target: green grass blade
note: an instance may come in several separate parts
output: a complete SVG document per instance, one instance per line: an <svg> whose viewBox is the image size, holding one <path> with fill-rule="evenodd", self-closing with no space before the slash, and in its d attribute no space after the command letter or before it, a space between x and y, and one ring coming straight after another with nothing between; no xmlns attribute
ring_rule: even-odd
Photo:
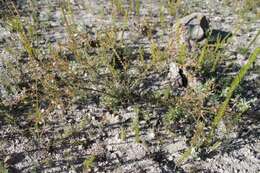
<svg viewBox="0 0 260 173"><path fill-rule="evenodd" d="M220 107L218 112L213 121L213 129L212 127L213 133L217 127L219 123L224 116L229 102L235 90L239 85L239 84L242 80L251 66L256 60L257 57L260 53L260 47L258 48L256 48L249 58L248 62L242 67L237 75L232 82L228 91L226 99L224 101Z"/></svg>

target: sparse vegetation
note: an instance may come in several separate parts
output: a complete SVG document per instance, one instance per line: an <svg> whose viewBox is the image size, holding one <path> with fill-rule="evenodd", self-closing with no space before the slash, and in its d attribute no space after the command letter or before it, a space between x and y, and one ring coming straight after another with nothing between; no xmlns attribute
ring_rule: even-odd
<svg viewBox="0 0 260 173"><path fill-rule="evenodd" d="M3 173L8 173L8 171L4 166L2 162L0 162L0 172Z"/></svg>
<svg viewBox="0 0 260 173"><path fill-rule="evenodd" d="M95 30L81 29L75 16L73 4L68 0L59 2L56 10L61 14L61 24L64 30L63 38L54 44L46 35L50 30L51 22L41 20L38 13L38 3L34 0L28 0L29 17L24 15L15 3L8 3L4 0L0 0L0 5L5 3L7 15L0 18L11 33L11 39L7 41L3 47L4 57L0 57L0 92L0 118L1 122L0 126L8 124L17 127L21 133L34 136L37 146L42 145L41 139L47 136L47 129L58 128L52 119L63 119L65 114L74 114L70 112L73 107L81 108L87 105L95 104L95 108L104 110L93 115L85 111L83 120L69 117L62 130L53 130L56 134L62 132L57 139L51 139L46 147L48 152L53 153L54 148L62 148L62 145L71 145L87 151L95 139L108 137L103 131L109 127L110 119L115 119L120 122L111 123L113 127L119 128L118 138L125 143L130 136L128 132L133 131L135 142L141 145L147 139L142 139L147 129L151 129L159 133L151 137L159 141L156 145L161 145L163 141L160 136L169 135L169 131L181 135L186 135L189 146L177 160L179 165L204 150L211 151L216 150L221 144L216 132L220 122L231 123L227 117L235 116L232 122L232 126L236 126L241 118L251 107L255 100L247 100L239 90L234 99L235 92L254 63L260 53L260 48L255 48L248 59L234 78L224 72L228 70L225 61L227 57L226 52L231 41L228 40L231 34L222 39L217 36L216 41L207 41L213 37L211 31L205 34L208 40L202 45L196 45L194 50L181 42L182 29L178 26L176 38L167 40L168 43L161 43L159 39L154 36L158 27L165 33L170 25L167 21L167 14L179 22L179 18L186 14L184 2L180 0L159 1L158 21L154 22L152 16L142 16L143 1L139 0L128 1L118 0L109 1L110 6L102 8L102 16L106 17L108 10L114 23L110 26L101 26ZM99 159L93 155L87 157L85 152L84 161L80 161L84 172L91 172ZM174 81L177 89L174 90L168 75L169 62L174 62L180 70L176 71L182 78ZM247 11L255 9L259 2L251 0L245 0L243 8L239 11L243 17ZM256 35L248 45L240 49L240 53L246 56L250 51L253 44L257 41L260 31ZM131 37L134 41L130 42L126 38L132 22L133 18L139 22L134 24L136 31ZM134 116L127 119L122 118L122 110L132 110ZM79 4L87 11L92 5L82 0ZM183 75L187 78L188 82L187 86L181 86ZM167 48L174 46L179 49L174 53ZM0 172L8 172L0 162ZM79 138L81 131L87 131L84 137ZM134 45L142 38L142 45ZM76 142L68 141L75 136ZM49 2L49 11L53 10ZM65 155L69 158L71 151ZM109 116L105 116L105 112L109 112ZM0 152L0 159L4 157ZM117 25L120 20L124 22ZM229 0L224 2L229 5ZM150 15L153 10L148 10ZM26 122L24 126L21 122Z"/></svg>

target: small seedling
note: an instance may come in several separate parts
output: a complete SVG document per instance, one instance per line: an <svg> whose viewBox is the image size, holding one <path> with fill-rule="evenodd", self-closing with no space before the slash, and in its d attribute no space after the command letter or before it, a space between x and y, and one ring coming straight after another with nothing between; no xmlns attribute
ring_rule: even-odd
<svg viewBox="0 0 260 173"><path fill-rule="evenodd" d="M137 115L133 120L132 124L132 128L134 132L135 137L135 141L138 143L141 143L141 137L140 139L141 135L140 132L141 134L141 132L139 120L139 118Z"/></svg>
<svg viewBox="0 0 260 173"><path fill-rule="evenodd" d="M96 160L96 156L92 155L91 156L85 159L83 163L83 171L86 172L90 172L91 170L94 166L95 160Z"/></svg>
<svg viewBox="0 0 260 173"><path fill-rule="evenodd" d="M169 109L165 116L164 121L167 126L171 125L173 123L179 119L179 118L183 116L183 112L181 108L179 107L173 107L169 108Z"/></svg>
<svg viewBox="0 0 260 173"><path fill-rule="evenodd" d="M126 140L126 129L122 127L120 129L120 139L124 141Z"/></svg>

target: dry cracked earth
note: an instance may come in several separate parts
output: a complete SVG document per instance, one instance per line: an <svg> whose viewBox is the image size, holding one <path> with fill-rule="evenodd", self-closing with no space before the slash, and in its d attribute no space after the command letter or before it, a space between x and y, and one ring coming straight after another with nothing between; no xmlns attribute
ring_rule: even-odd
<svg viewBox="0 0 260 173"><path fill-rule="evenodd" d="M169 172L196 172L239 173L256 173L260 172L260 127L259 123L260 111L260 83L259 79L260 57L258 57L253 69L247 74L246 78L242 83L244 90L244 98L256 100L253 107L248 111L241 122L236 126L232 132L224 133L226 126L222 123L222 131L218 134L224 136L222 143L217 150L208 154L194 155L193 158L182 164L177 164L177 160L188 146L187 139L191 137L187 133L177 133L173 135L167 135L163 128L157 131L158 119L164 114L160 107L151 108L146 113L155 118L149 124L144 120L140 120L142 142L137 144L134 133L131 129L131 117L135 116L136 112L133 106L122 108L114 112L94 102L83 104L73 105L65 112L58 109L49 115L47 124L43 127L41 133L35 133L26 128L28 124L21 116L18 125L7 124L0 115L0 158L2 164L10 172L83 172L116 172L121 173L136 172L158 173ZM234 33L231 43L226 51L229 58L225 61L233 63L232 70L227 73L236 73L241 66L246 62L248 56L240 53L239 48L246 47L259 30L260 26L259 11L249 11L242 20L232 3L228 4L220 0L192 0L186 2L180 14L184 16L196 12L203 13L210 21L211 27L217 30ZM158 24L160 19L160 0L146 1L142 0L140 10L140 17L134 17L129 20L124 36L130 46L135 47L143 46L148 53L150 49L150 40L146 37L142 37L138 28L144 21L139 19L149 15L150 22L154 27L153 38L162 48L167 45L172 27L177 20L165 12L165 28L161 28ZM120 19L115 23L111 16L111 1L97 0L87 0L84 6L81 1L71 0L78 28L83 32L94 32L113 25L119 26L124 25L124 19ZM54 47L59 43L65 42L67 38L65 29L62 23L62 15L58 0L38 0L37 8L40 21L48 23L42 36L40 44L44 47L50 45ZM0 18L0 57L4 59L10 56L5 49L12 34L5 25L4 19ZM22 12L22 17L26 18L30 12L28 9L26 0L18 0L17 4ZM92 170L86 170L83 165L84 161L93 155L97 156ZM153 89L163 84L160 75L154 74L150 77L154 80L149 87ZM249 53L260 44L259 37L250 48ZM120 135L123 127L126 131L126 137L124 141ZM0 7L1 12L5 10ZM195 126L191 124L191 128Z"/></svg>

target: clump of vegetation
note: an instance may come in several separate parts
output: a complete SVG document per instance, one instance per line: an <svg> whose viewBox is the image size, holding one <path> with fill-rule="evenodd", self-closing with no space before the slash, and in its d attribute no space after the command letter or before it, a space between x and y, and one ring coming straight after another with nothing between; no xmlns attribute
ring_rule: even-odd
<svg viewBox="0 0 260 173"><path fill-rule="evenodd" d="M83 172L86 173L84 172L88 173L86 172L91 172L91 170L94 166L94 161L95 163L96 157L92 155L88 158L84 160L86 161L83 162Z"/></svg>

